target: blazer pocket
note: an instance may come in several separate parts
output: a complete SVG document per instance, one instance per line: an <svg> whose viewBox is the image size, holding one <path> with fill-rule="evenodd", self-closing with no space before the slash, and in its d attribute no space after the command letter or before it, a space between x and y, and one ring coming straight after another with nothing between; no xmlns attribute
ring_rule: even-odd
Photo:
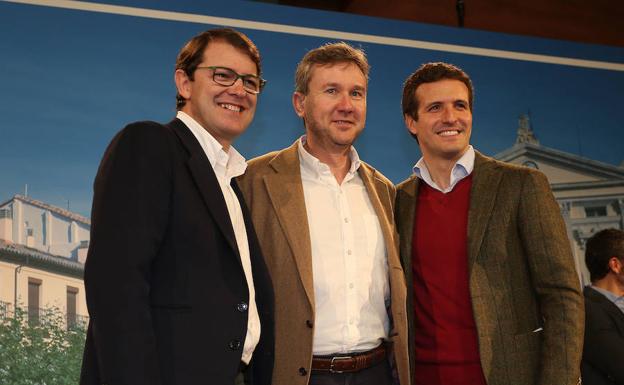
<svg viewBox="0 0 624 385"><path fill-rule="evenodd" d="M514 335L513 341L515 346L515 350L519 351L530 352L534 352L539 350L541 345L542 336L543 328L539 327L534 330L529 332Z"/></svg>
<svg viewBox="0 0 624 385"><path fill-rule="evenodd" d="M192 311L192 307L190 305L182 304L153 304L149 307L151 307L152 311L166 312L171 313L189 313Z"/></svg>

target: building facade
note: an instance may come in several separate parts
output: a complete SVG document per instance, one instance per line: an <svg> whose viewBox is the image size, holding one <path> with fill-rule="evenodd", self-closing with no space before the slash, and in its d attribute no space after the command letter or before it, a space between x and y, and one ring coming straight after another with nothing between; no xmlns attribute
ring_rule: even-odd
<svg viewBox="0 0 624 385"><path fill-rule="evenodd" d="M567 228L574 255L575 263L582 285L590 284L589 275L584 262L585 244L586 240L598 231L608 228L624 229L624 167L612 165L542 146L537 139L531 127L528 116L524 115L520 117L516 143L510 148L496 155L497 159L538 169L546 175L551 185L554 195L560 206Z"/></svg>
<svg viewBox="0 0 624 385"><path fill-rule="evenodd" d="M89 242L90 220L77 214L22 195L17 195L0 205L0 316L13 312L16 305L28 313L29 320L37 321L44 311L52 309L62 312L66 315L67 325L71 326L87 321L87 312L83 280L83 268Z"/></svg>

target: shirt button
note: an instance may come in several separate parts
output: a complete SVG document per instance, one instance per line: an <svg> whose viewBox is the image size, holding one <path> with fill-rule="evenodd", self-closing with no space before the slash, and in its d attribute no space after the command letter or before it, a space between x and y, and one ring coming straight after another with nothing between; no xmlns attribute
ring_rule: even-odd
<svg viewBox="0 0 624 385"><path fill-rule="evenodd" d="M241 342L238 340L231 340L228 345L231 350L239 350L241 345Z"/></svg>
<svg viewBox="0 0 624 385"><path fill-rule="evenodd" d="M354 322L353 318L352 320L351 318L349 321L349 325L350 323L352 325Z"/></svg>
<svg viewBox="0 0 624 385"><path fill-rule="evenodd" d="M246 312L248 309L248 304L244 302L240 302L242 303L237 304L237 310L240 312Z"/></svg>
<svg viewBox="0 0 624 385"><path fill-rule="evenodd" d="M349 288L353 289L354 288L354 284L352 283L350 283L349 286Z"/></svg>
<svg viewBox="0 0 624 385"><path fill-rule="evenodd" d="M349 248L349 250L347 250L347 254L350 255L352 254L352 252Z"/></svg>
<svg viewBox="0 0 624 385"><path fill-rule="evenodd" d="M345 217L344 220L345 223L349 223L349 219Z"/></svg>

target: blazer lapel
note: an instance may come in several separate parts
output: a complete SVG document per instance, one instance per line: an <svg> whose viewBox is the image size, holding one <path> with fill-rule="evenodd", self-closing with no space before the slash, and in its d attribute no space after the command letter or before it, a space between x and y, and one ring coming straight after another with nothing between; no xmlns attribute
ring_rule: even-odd
<svg viewBox="0 0 624 385"><path fill-rule="evenodd" d="M470 272L478 254L483 240L487 224L492 214L502 174L492 159L485 157L475 150L475 161L473 173L468 220L468 266Z"/></svg>
<svg viewBox="0 0 624 385"><path fill-rule="evenodd" d="M401 248L400 252L403 267L407 274L411 274L411 264L414 222L414 217L415 213L419 182L418 178L413 174L401 187L397 192L397 206L396 218L398 230L401 238L400 244Z"/></svg>
<svg viewBox="0 0 624 385"><path fill-rule="evenodd" d="M212 166L201 146L197 140L183 122L178 119L175 119L168 124L178 136L189 153L187 164L204 202L218 227L221 231L230 247L231 247L240 260L239 250L236 242L233 228L225 200Z"/></svg>
<svg viewBox="0 0 624 385"><path fill-rule="evenodd" d="M387 250L391 250L395 241L393 228L387 213L392 214L392 208L393 204L387 186L375 174L375 170L362 163L358 170L358 173L362 179L368 193L369 198L378 218L386 246ZM400 264L400 260L390 260L397 257L392 253L388 252L388 262L389 266Z"/></svg>
<svg viewBox="0 0 624 385"><path fill-rule="evenodd" d="M270 166L275 170L275 174L268 174L264 176L264 182L272 205L282 229L284 235L290 247L290 251L299 272L299 275L311 305L314 306L314 293L312 259L311 243L304 195L300 171L300 166L297 141L292 146L282 151L270 162Z"/></svg>

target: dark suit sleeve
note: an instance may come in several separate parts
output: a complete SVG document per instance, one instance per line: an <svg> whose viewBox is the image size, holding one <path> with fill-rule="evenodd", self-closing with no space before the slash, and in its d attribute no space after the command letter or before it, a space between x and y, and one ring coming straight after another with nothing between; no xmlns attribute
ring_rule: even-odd
<svg viewBox="0 0 624 385"><path fill-rule="evenodd" d="M154 385L159 384L156 348L150 313L151 264L158 255L159 247L166 229L171 193L171 152L172 140L167 128L155 123L139 123L126 127L113 139L102 160L94 185L94 200L92 214L91 242L85 268L85 286L89 311L91 318L91 331L102 383L131 385L144 384Z"/></svg>
<svg viewBox="0 0 624 385"><path fill-rule="evenodd" d="M543 321L540 375L536 384L543 385L568 385L577 384L579 378L584 322L583 300L566 230L559 208L553 196L547 179L542 173L528 169L522 187L521 201L519 207L519 230Z"/></svg>
<svg viewBox="0 0 624 385"><path fill-rule="evenodd" d="M618 385L624 385L624 338L618 329L614 319L610 317L607 311L603 306L588 299L586 302L586 319L585 342L583 356L585 363L590 365L604 376L610 378ZM624 321L624 313L621 316Z"/></svg>

